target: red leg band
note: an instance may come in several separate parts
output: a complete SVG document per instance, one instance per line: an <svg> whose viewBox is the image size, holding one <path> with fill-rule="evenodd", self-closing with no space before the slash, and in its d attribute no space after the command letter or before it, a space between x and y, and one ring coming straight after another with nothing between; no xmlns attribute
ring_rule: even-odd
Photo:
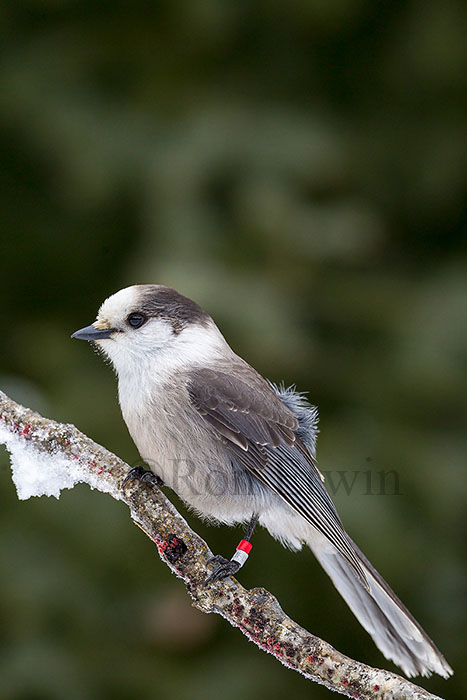
<svg viewBox="0 0 467 700"><path fill-rule="evenodd" d="M252 544L249 541L245 540L241 540L238 546L237 545L237 550L240 550L244 552L245 552L248 556L252 548Z"/></svg>

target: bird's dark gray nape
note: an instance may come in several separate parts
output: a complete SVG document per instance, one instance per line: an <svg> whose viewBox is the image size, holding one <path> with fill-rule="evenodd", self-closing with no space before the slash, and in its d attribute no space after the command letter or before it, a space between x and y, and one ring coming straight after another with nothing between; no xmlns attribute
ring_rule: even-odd
<svg viewBox="0 0 467 700"><path fill-rule="evenodd" d="M175 334L177 334L188 325L194 325L207 326L210 320L210 316L195 302L171 288L160 285L140 285L140 298L137 311L142 313L150 318L155 317L167 320L171 323Z"/></svg>

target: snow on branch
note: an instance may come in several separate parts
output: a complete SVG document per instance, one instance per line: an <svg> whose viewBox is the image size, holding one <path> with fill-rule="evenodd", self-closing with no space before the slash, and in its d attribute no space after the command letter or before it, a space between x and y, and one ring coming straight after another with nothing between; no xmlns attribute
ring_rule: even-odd
<svg viewBox="0 0 467 700"><path fill-rule="evenodd" d="M195 607L206 613L217 612L261 648L270 653L286 666L301 673L307 678L343 695L361 700L436 700L435 696L394 673L370 667L343 655L326 642L308 632L284 613L275 597L263 588L246 589L233 577L207 586L203 585L209 571L208 560L212 554L207 545L190 527L162 492L153 486L132 481L122 491L122 483L130 467L113 454L87 437L71 424L63 424L47 419L15 402L0 391L0 440L10 453L14 484L20 499L43 495L59 496L61 490L82 482L125 503L129 507L131 519L154 541L162 561L184 582Z"/></svg>

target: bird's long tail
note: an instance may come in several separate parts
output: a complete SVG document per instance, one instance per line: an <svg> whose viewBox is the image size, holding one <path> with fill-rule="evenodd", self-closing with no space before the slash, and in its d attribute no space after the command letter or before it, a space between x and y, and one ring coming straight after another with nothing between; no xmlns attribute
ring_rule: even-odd
<svg viewBox="0 0 467 700"><path fill-rule="evenodd" d="M353 546L364 571L368 582L367 590L357 578L353 569L346 559L327 543L315 530L307 543L358 620L371 636L382 653L401 667L408 677L419 675L428 676L435 672L446 678L454 672L431 640L384 580L349 537L349 541Z"/></svg>

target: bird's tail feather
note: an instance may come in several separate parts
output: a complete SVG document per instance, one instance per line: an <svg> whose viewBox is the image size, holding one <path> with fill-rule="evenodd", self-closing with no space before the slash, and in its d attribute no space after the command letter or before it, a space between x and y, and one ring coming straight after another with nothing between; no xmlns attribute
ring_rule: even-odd
<svg viewBox="0 0 467 700"><path fill-rule="evenodd" d="M307 543L333 582L335 586L359 621L372 637L377 646L385 656L400 666L408 677L419 675L428 676L435 672L446 678L454 672L428 636L380 575L349 537L350 542L353 546L367 578L369 589L365 588L355 575L349 562L332 547L324 544L320 535L314 533Z"/></svg>

